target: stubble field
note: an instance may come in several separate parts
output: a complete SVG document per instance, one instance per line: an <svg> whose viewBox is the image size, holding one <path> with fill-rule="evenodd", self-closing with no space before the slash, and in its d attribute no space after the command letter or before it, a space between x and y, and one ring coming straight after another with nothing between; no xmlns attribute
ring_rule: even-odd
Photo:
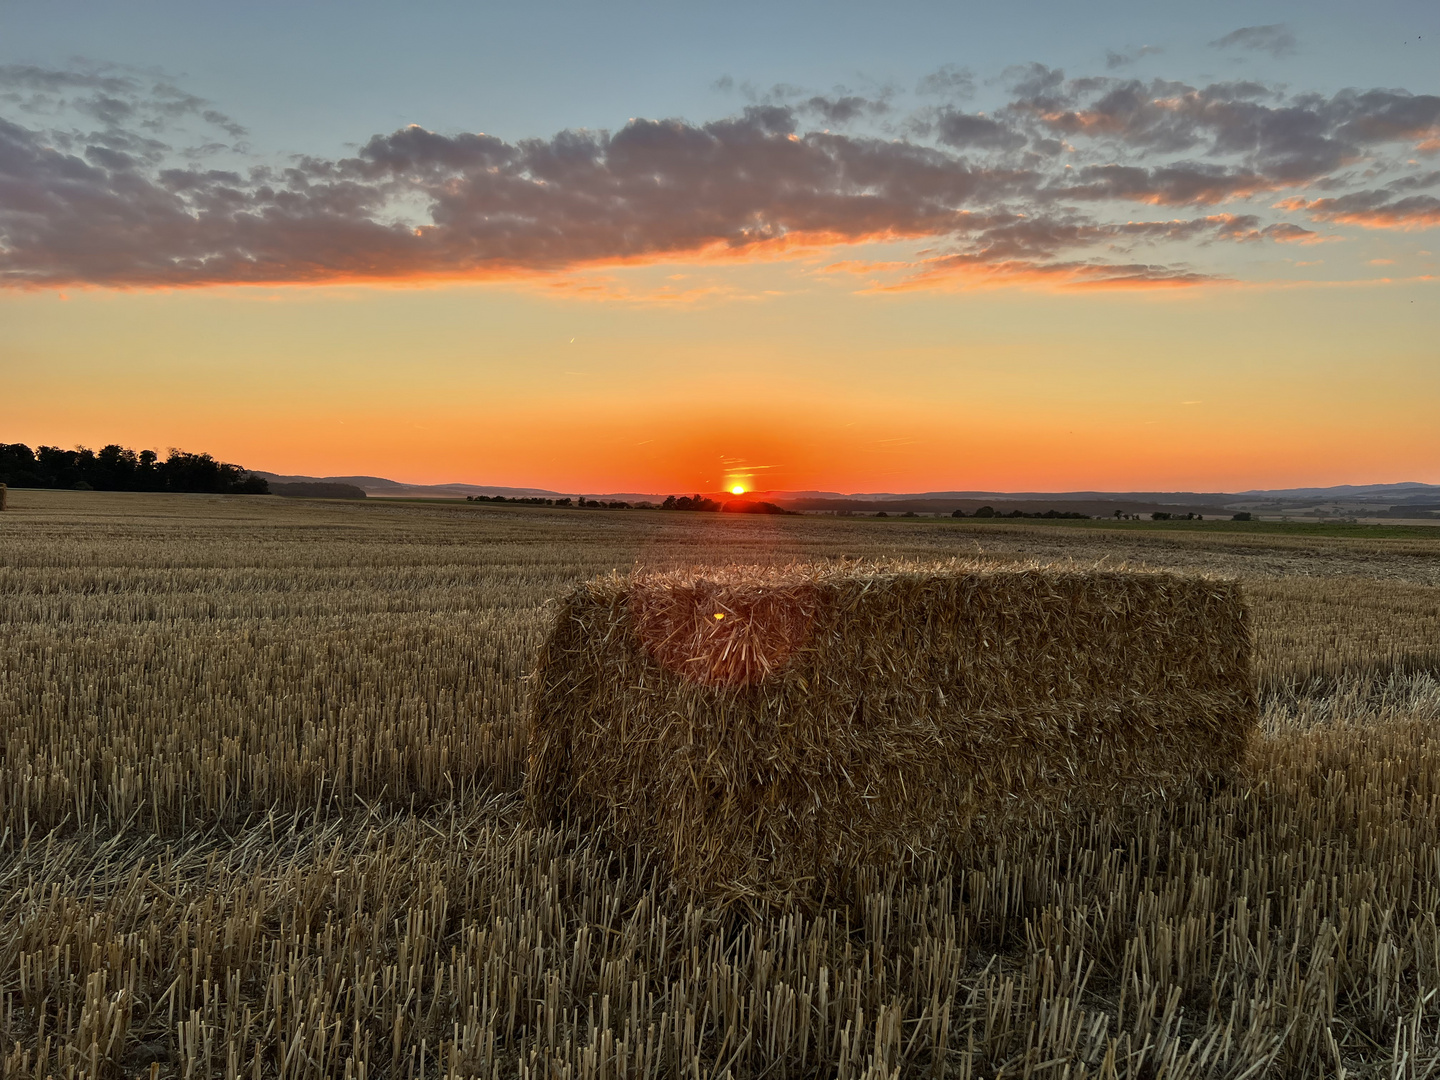
<svg viewBox="0 0 1440 1080"><path fill-rule="evenodd" d="M1440 540L1121 531L950 521L792 519L440 505L20 491L0 519L0 1070L4 1076L542 1077L1418 1077L1440 1072ZM546 601L581 579L616 568L887 558L1093 561L1219 572L1243 579L1253 605L1265 718L1238 786L1210 799L1152 805L930 860L902 876L860 876L822 909L709 908L672 894L658 865L573 830L531 829L522 812L525 676L546 626Z"/></svg>

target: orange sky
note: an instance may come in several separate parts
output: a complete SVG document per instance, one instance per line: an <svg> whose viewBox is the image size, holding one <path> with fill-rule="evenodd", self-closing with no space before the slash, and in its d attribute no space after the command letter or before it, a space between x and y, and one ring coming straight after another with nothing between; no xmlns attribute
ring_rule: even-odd
<svg viewBox="0 0 1440 1080"><path fill-rule="evenodd" d="M1219 490L1353 482L1440 481L1440 364L1436 364L1436 283L1424 280L1358 285L1214 285L1178 290L1074 292L1022 284L978 290L859 294L844 275L816 275L808 265L772 263L723 267L682 265L607 271L598 299L542 284L410 288L353 286L126 291L87 289L0 294L0 331L7 358L5 440L70 445L182 446L269 471L315 475L373 474L414 482L466 482L575 491L690 491L731 487L854 491L1124 489ZM702 291L699 298L665 303L655 291L683 285Z"/></svg>

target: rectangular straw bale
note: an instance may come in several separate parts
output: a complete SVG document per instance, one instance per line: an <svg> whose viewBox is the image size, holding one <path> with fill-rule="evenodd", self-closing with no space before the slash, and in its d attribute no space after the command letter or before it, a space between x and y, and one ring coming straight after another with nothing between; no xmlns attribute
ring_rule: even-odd
<svg viewBox="0 0 1440 1080"><path fill-rule="evenodd" d="M1033 813L1100 805L1147 792L1164 792L1235 767L1257 718L1246 607L1235 582L1148 572L952 565L944 568L738 569L592 580L563 598L539 656L531 701L527 800L537 819L582 821L660 855L679 884L716 896L777 895L814 888L841 867L890 861L1000 829Z"/></svg>

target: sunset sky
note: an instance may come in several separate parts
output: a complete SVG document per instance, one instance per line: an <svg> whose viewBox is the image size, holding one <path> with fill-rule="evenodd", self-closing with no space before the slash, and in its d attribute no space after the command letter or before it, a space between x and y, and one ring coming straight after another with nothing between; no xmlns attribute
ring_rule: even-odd
<svg viewBox="0 0 1440 1080"><path fill-rule="evenodd" d="M1023 3L423 4L249 2L0 3L0 442L190 448L273 472L540 487L569 492L717 490L1201 490L1440 479L1440 6L1427 2L1196 5Z"/></svg>

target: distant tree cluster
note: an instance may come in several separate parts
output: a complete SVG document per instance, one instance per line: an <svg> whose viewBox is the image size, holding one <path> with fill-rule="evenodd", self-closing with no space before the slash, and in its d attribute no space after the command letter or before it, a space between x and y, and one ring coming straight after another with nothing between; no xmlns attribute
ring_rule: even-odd
<svg viewBox="0 0 1440 1080"><path fill-rule="evenodd" d="M796 511L789 510L769 501L738 499L728 500L723 503L697 494L690 496L668 496L661 505L660 509L671 510L735 513L774 515L797 515Z"/></svg>
<svg viewBox="0 0 1440 1080"><path fill-rule="evenodd" d="M71 451L44 445L33 451L27 444L0 444L0 482L16 488L58 488L83 490L233 494L269 494L268 482L239 465L216 461L210 454L197 454L171 449L163 461L154 450L137 451L111 443L97 452L81 446Z"/></svg>
<svg viewBox="0 0 1440 1080"><path fill-rule="evenodd" d="M581 496L578 500L576 505L582 508L591 509L610 509L617 510L640 509L655 509L654 504L646 502L633 503L617 500L610 501L598 500L588 500Z"/></svg>
<svg viewBox="0 0 1440 1080"><path fill-rule="evenodd" d="M1152 521L1167 521L1174 520L1178 521L1205 520L1204 515L1191 512L1184 513L1157 511L1149 515ZM1138 513L1131 513L1116 509L1113 513L1114 520L1137 521L1143 520L1143 515Z"/></svg>
<svg viewBox="0 0 1440 1080"><path fill-rule="evenodd" d="M1067 520L1090 520L1090 515L1078 512L1051 509L1041 512L1024 512L1017 509L1007 513L999 511L989 506L981 506L969 517L987 519L997 518L1016 519L1022 518L1052 520L1062 519ZM950 515L954 518L963 518L968 516L961 509L957 509Z"/></svg>
<svg viewBox="0 0 1440 1080"><path fill-rule="evenodd" d="M619 510L642 509L655 509L654 504L646 502L637 502L594 500L580 496L573 500L569 497L552 498L538 497L515 497L478 495L465 497L467 501L519 505L546 506L561 508L602 509Z"/></svg>
<svg viewBox="0 0 1440 1080"><path fill-rule="evenodd" d="M466 501L501 503L525 505L568 507L572 505L572 500L568 497L556 499L540 497L507 497L499 495L477 495L475 496L466 496ZM582 497L581 504L583 505L585 501Z"/></svg>
<svg viewBox="0 0 1440 1080"><path fill-rule="evenodd" d="M315 482L274 482L270 484L270 493L281 497L300 497L334 499L367 499L367 493L358 486L335 482L313 481Z"/></svg>
<svg viewBox="0 0 1440 1080"><path fill-rule="evenodd" d="M798 512L786 509L769 501L730 500L721 505L721 511L728 513L760 514L769 515L797 515Z"/></svg>
<svg viewBox="0 0 1440 1080"><path fill-rule="evenodd" d="M671 495L666 498L661 505L661 509L668 510L717 512L721 509L721 503L696 494L691 496L679 496Z"/></svg>

